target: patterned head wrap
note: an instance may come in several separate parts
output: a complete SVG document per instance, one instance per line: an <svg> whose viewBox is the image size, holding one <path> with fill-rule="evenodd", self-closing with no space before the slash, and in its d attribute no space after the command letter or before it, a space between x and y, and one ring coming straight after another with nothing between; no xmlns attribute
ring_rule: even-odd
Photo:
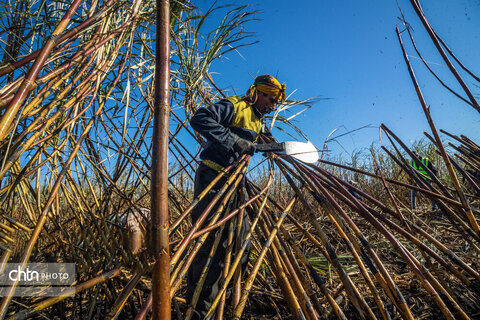
<svg viewBox="0 0 480 320"><path fill-rule="evenodd" d="M255 90L262 92L271 96L276 97L279 103L283 103L286 98L285 90L287 85L283 84L280 84L278 80L274 77L270 75L261 75L256 78L254 82L247 91L246 96L250 101L255 101Z"/></svg>

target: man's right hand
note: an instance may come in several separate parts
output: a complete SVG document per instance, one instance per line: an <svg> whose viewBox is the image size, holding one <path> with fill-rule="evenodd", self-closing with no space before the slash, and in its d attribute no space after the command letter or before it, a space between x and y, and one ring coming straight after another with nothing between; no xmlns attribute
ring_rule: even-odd
<svg viewBox="0 0 480 320"><path fill-rule="evenodd" d="M246 139L240 138L239 137L233 146L234 151L240 154L240 155L245 154L253 155L255 150L255 148L254 144L250 141Z"/></svg>

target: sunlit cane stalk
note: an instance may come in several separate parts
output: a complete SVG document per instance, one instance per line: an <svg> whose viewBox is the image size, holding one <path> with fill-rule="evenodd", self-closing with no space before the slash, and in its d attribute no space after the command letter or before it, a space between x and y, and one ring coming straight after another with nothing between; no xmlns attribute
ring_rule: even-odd
<svg viewBox="0 0 480 320"><path fill-rule="evenodd" d="M156 32L155 95L153 136L151 191L151 217L153 254L156 260L152 273L152 309L153 319L169 320L171 316L170 284L170 270L168 204L168 133L170 108L169 103L170 89L170 0L156 0Z"/></svg>
<svg viewBox="0 0 480 320"><path fill-rule="evenodd" d="M13 120L26 96L27 93L30 87L34 85L34 82L53 48L56 44L59 36L67 26L80 4L82 0L74 0L74 1L56 28L51 34L49 39L31 68L27 76L22 83L22 84L8 108L0 120L0 142L4 139L7 133L8 128Z"/></svg>
<svg viewBox="0 0 480 320"><path fill-rule="evenodd" d="M122 273L119 267L113 270L105 273L93 279L87 281L72 288L65 290L62 295L57 297L53 297L38 303L28 308L16 313L11 317L7 320L17 320L30 318L41 311L63 300L81 292L91 287L108 280L118 276Z"/></svg>
<svg viewBox="0 0 480 320"><path fill-rule="evenodd" d="M469 222L478 237L480 237L480 228L471 208L462 190L452 165L444 148L435 126L431 118L429 109L426 104L425 100L418 84L409 60L402 42L398 28L397 26L396 31L402 50L403 54L410 76L415 88L416 92L433 134L437 143L437 147L438 147L446 166L461 202L466 209L466 214ZM428 31L430 32L430 27L424 18L421 12L418 4L411 0L411 2ZM480 107L469 91L465 91L474 104L476 109L480 112ZM454 72L454 69L450 68L457 78L457 79L465 90L466 86L456 72ZM437 44L437 48L444 58L447 58L441 49ZM447 59L445 61L451 68L451 65Z"/></svg>

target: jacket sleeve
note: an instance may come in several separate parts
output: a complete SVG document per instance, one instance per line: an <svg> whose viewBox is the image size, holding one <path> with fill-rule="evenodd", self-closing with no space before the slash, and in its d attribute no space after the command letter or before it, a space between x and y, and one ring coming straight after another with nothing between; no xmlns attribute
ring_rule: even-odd
<svg viewBox="0 0 480 320"><path fill-rule="evenodd" d="M428 163L428 167L436 177L437 174L437 170L433 164L431 160Z"/></svg>
<svg viewBox="0 0 480 320"><path fill-rule="evenodd" d="M233 122L235 110L233 104L229 101L225 99L207 107L199 108L191 119L190 121L191 127L209 141L218 144L227 151L231 150L238 138L238 136L231 132L230 127Z"/></svg>

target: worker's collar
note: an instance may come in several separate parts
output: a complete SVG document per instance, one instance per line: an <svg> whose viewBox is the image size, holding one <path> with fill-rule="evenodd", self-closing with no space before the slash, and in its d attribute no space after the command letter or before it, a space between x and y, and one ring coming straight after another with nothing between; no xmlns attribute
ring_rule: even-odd
<svg viewBox="0 0 480 320"><path fill-rule="evenodd" d="M251 106L256 116L260 119L263 117L262 115L255 105L252 104Z"/></svg>

